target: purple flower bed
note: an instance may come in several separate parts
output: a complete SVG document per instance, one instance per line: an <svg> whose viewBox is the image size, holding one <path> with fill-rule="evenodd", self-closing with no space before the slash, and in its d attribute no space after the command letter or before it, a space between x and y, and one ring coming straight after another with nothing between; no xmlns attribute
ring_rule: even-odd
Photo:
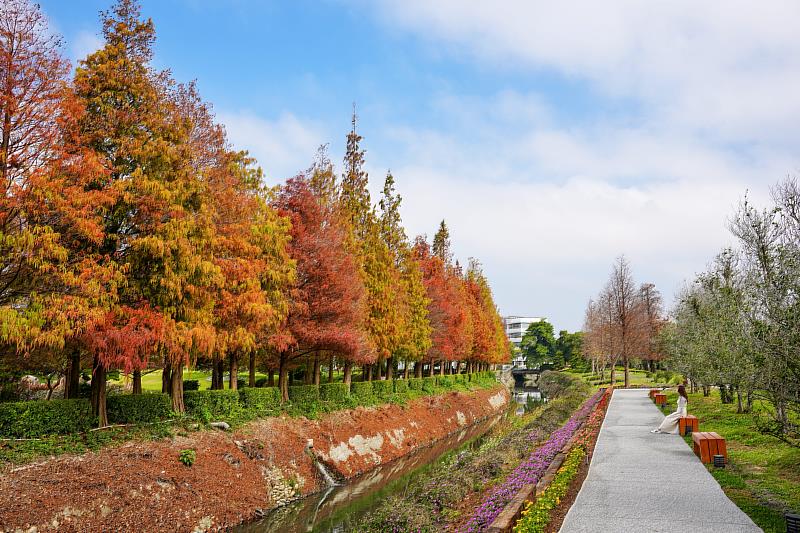
<svg viewBox="0 0 800 533"><path fill-rule="evenodd" d="M585 402L562 427L552 433L547 441L530 455L528 459L518 466L501 485L497 486L478 508L472 517L460 531L466 533L472 533L482 531L490 525L517 492L525 485L537 483L549 466L554 458L577 430L583 420L591 411L603 393L599 391Z"/></svg>

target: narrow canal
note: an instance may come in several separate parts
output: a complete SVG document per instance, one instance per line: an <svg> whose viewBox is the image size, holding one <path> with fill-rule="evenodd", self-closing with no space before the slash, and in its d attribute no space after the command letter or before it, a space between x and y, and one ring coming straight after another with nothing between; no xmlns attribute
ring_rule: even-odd
<svg viewBox="0 0 800 533"><path fill-rule="evenodd" d="M479 446L491 428L504 417L519 415L543 400L540 391L534 387L516 387L513 393L514 400L506 413L489 418L405 457L381 466L340 486L333 487L272 511L261 520L241 525L233 530L237 533L297 533L316 532L343 533L351 531L360 518L373 509L388 495L403 491L420 476L424 476L426 471L453 454L468 448Z"/></svg>

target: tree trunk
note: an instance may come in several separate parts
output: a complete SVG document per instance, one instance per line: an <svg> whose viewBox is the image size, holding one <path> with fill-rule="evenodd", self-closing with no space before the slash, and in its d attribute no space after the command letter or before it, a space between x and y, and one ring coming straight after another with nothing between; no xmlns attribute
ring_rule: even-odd
<svg viewBox="0 0 800 533"><path fill-rule="evenodd" d="M612 365L610 373L610 383L612 387L614 386L615 382L615 371L616 373L615 366L617 365Z"/></svg>
<svg viewBox="0 0 800 533"><path fill-rule="evenodd" d="M80 387L80 352L76 347L71 353L69 362L65 378L65 382L64 399L71 399L78 398Z"/></svg>
<svg viewBox="0 0 800 533"><path fill-rule="evenodd" d="M423 365L422 361L418 361L414 363L414 376L417 378L421 378L423 373L423 369L424 363Z"/></svg>
<svg viewBox="0 0 800 533"><path fill-rule="evenodd" d="M133 389L133 394L142 394L142 379L141 370L133 370L133 383L132 385Z"/></svg>
<svg viewBox="0 0 800 533"><path fill-rule="evenodd" d="M319 386L321 382L321 377L320 358L319 353L315 353L314 357L313 366L313 384Z"/></svg>
<svg viewBox="0 0 800 533"><path fill-rule="evenodd" d="M251 351L249 358L249 378L248 382L249 386L254 388L256 385L256 355L254 351Z"/></svg>
<svg viewBox="0 0 800 533"><path fill-rule="evenodd" d="M372 375L373 373L373 366L374 365L370 364L366 366L366 372L365 381L372 381L373 379Z"/></svg>
<svg viewBox="0 0 800 533"><path fill-rule="evenodd" d="M409 367L407 362L405 362L404 365L403 379L408 379L409 375Z"/></svg>
<svg viewBox="0 0 800 533"><path fill-rule="evenodd" d="M229 356L229 390L238 390L238 354L231 353Z"/></svg>
<svg viewBox="0 0 800 533"><path fill-rule="evenodd" d="M710 394L710 387L707 385L703 384L702 386L703 394L704 397L708 397Z"/></svg>
<svg viewBox="0 0 800 533"><path fill-rule="evenodd" d="M288 373L286 357L282 354L278 356L280 359L278 375L278 386L281 396L282 402L286 402L289 400L288 393Z"/></svg>
<svg viewBox="0 0 800 533"><path fill-rule="evenodd" d="M268 380L267 384L270 388L271 387L275 386L274 375L274 369L270 368L268 370Z"/></svg>
<svg viewBox="0 0 800 533"><path fill-rule="evenodd" d="M91 397L92 409L93 415L97 417L98 427L103 427L108 425L106 398L106 369L100 361L98 356L94 356L91 385L92 389Z"/></svg>
<svg viewBox="0 0 800 533"><path fill-rule="evenodd" d="M313 378L312 370L311 365L311 358L306 356L305 361L304 384L308 385L312 384Z"/></svg>
<svg viewBox="0 0 800 533"><path fill-rule="evenodd" d="M377 378L376 376L377 381L382 379L384 375L383 370L383 361L379 360L376 365L376 372Z"/></svg>
<svg viewBox="0 0 800 533"><path fill-rule="evenodd" d="M393 377L394 372L393 371L393 357L388 357L386 363L386 379L390 381Z"/></svg>
<svg viewBox="0 0 800 533"><path fill-rule="evenodd" d="M219 378L219 372L218 367L216 361L212 361L212 372L210 390L218 390Z"/></svg>
<svg viewBox="0 0 800 533"><path fill-rule="evenodd" d="M737 412L738 414L742 414L744 412L743 408L743 404L741 391L737 389L736 393L737 397Z"/></svg>
<svg viewBox="0 0 800 533"><path fill-rule="evenodd" d="M183 397L183 372L184 368L182 363L174 366L171 375L171 390L172 408L175 413L183 413L185 409Z"/></svg>
<svg viewBox="0 0 800 533"><path fill-rule="evenodd" d="M352 379L352 363L349 361L345 361L344 368L343 378L343 382L348 385L351 383Z"/></svg>
<svg viewBox="0 0 800 533"><path fill-rule="evenodd" d="M162 394L171 394L171 366L169 362L165 360L162 371Z"/></svg>
<svg viewBox="0 0 800 533"><path fill-rule="evenodd" d="M625 358L624 363L624 388L628 388L630 384L629 372L630 368L630 363L628 358Z"/></svg>
<svg viewBox="0 0 800 533"><path fill-rule="evenodd" d="M328 383L332 383L333 381L334 363L334 359L333 354L329 355L328 376Z"/></svg>
<svg viewBox="0 0 800 533"><path fill-rule="evenodd" d="M443 359L440 364L439 376L440 375L445 375L445 369L446 363ZM447 363L449 363L448 361Z"/></svg>

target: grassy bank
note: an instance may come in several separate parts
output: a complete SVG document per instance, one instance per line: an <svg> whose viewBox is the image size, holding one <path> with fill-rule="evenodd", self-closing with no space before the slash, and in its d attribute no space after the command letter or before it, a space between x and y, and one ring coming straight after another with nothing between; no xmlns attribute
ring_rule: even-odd
<svg viewBox="0 0 800 533"><path fill-rule="evenodd" d="M785 531L784 513L791 510L800 512L800 449L792 447L773 437L761 434L756 428L752 414L736 414L736 404L722 404L717 394L705 398L701 393L689 394L689 412L699 418L701 431L715 431L726 439L730 465L723 469L708 467L727 495L767 533ZM669 392L667 412L674 411L677 398L676 392ZM687 437L687 442L691 447L691 438Z"/></svg>
<svg viewBox="0 0 800 533"><path fill-rule="evenodd" d="M461 522L470 516L483 495L505 479L509 473L572 414L591 393L590 387L576 377L560 374L561 378L551 391L545 391L551 401L521 416L507 419L495 426L478 448L465 450L450 456L426 470L425 475L414 479L402 493L392 495L360 522L356 531L441 531Z"/></svg>
<svg viewBox="0 0 800 533"><path fill-rule="evenodd" d="M667 386L678 383L682 378L681 376L665 371L650 372L639 369L630 369L629 374L630 379L629 382L631 387L646 387ZM566 372L578 377L590 385L597 388L604 387L608 387L611 383L610 371L607 369L602 378L599 374L595 374L591 372L574 372L567 370ZM617 367L615 372L614 387L620 387L624 386L624 367Z"/></svg>

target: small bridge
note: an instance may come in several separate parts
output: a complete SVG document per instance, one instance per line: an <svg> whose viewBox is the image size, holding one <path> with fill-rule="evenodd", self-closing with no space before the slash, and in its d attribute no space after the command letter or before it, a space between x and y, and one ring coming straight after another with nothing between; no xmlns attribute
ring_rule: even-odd
<svg viewBox="0 0 800 533"><path fill-rule="evenodd" d="M545 369L535 369L515 368L511 370L511 374L515 382L515 385L519 387L528 386L537 386L540 373Z"/></svg>

